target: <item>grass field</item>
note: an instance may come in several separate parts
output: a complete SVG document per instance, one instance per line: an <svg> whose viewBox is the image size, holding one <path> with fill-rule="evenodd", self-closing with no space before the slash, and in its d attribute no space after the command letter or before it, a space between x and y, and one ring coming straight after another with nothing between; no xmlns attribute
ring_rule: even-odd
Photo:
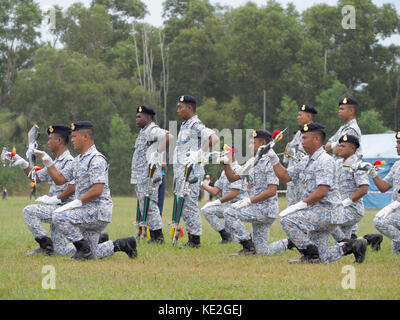
<svg viewBox="0 0 400 320"><path fill-rule="evenodd" d="M368 250L366 259L363 264L354 265L352 255L327 265L290 265L287 260L301 256L296 250L288 251L281 255L269 257L263 256L229 257L230 253L236 252L241 249L240 244L235 243L219 245L220 237L208 224L203 218L202 248L179 250L171 245L168 226L171 216L172 198L166 199L163 217L164 221L164 235L167 241L164 245L150 245L140 241L138 248L138 258L131 260L123 253L118 253L111 257L101 260L78 262L65 261L65 257L49 257L45 256L25 257L23 253L38 247L24 222L22 214L23 207L31 203L27 198L10 198L6 201L0 201L0 299L129 299L240 300L293 299L342 299L346 300L375 299L400 299L400 256L396 256L391 253L389 240L385 237L380 252ZM112 240L134 234L136 230L133 224L136 201L131 198L114 198L113 221L106 229ZM42 281L47 274L42 272L45 265L54 266L56 274L55 280L56 288L48 290L42 288ZM372 221L376 211L368 210L359 226L359 235L375 232ZM355 266L355 289L344 289L341 284L347 273L342 272L347 265ZM271 232L271 241L286 238L277 219L273 225ZM285 199L280 199L281 209L286 206ZM181 242L188 241L186 235Z"/></svg>

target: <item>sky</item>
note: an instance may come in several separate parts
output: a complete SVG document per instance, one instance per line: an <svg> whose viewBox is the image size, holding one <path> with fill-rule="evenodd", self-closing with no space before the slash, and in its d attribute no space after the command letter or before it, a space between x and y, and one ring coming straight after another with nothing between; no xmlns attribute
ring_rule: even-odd
<svg viewBox="0 0 400 320"><path fill-rule="evenodd" d="M165 0L141 0L147 5L148 15L142 20L156 27L161 27L163 23L162 12L162 4ZM276 1L285 7L289 2L293 3L299 12L301 12L310 7L316 4L323 3L330 5L336 5L338 0L278 0ZM75 2L81 2L88 6L92 0L36 0L40 5L42 9L47 9L55 5L59 5L65 9ZM247 0L209 0L213 4L218 3L222 5L228 5L235 8L243 5L249 1ZM400 5L398 0L373 0L373 3L380 7L385 3L392 3L400 15ZM393 43L400 44L400 35L396 35L383 41L382 44L387 45ZM264 6L267 2L267 0L251 0L259 6ZM46 31L46 25L42 29L43 36L45 37Z"/></svg>

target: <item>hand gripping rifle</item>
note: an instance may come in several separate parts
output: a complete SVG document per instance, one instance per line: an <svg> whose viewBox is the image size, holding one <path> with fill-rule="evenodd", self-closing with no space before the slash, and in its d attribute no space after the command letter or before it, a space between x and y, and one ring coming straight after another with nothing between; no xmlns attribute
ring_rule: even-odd
<svg viewBox="0 0 400 320"><path fill-rule="evenodd" d="M33 151L34 149L38 149L38 139L40 136L39 127L35 124L34 124L28 133L28 149L26 153L26 156L28 160L30 168L32 168L29 174L28 175L35 184L36 184L36 175L37 167L35 167L36 161L36 156Z"/></svg>
<svg viewBox="0 0 400 320"><path fill-rule="evenodd" d="M179 226L179 224L182 214L185 198L190 192L190 184L196 183L199 180L196 178L189 180L189 176L193 168L193 164L185 167L184 177L184 181L178 184L175 180L175 187L173 209L170 234L172 238L172 243L174 247L177 243L178 239L183 236L183 232Z"/></svg>
<svg viewBox="0 0 400 320"><path fill-rule="evenodd" d="M387 163L385 161L377 160L376 160L373 165L370 163L359 161L352 164L344 164L341 166L349 168L354 171L359 171L357 170L364 171L369 171L369 169L373 168L374 166L375 170L381 170L384 168L379 168Z"/></svg>
<svg viewBox="0 0 400 320"><path fill-rule="evenodd" d="M273 139L266 145L258 150L257 154L249 161L243 166L240 174L243 175L249 174L248 173L252 167L256 166L259 161L262 157L264 155L272 148L273 148L276 143L280 141L283 137L283 133L288 129L286 127L285 129L281 131L275 130L277 131L274 131Z"/></svg>
<svg viewBox="0 0 400 320"><path fill-rule="evenodd" d="M159 177L153 180L154 171L156 170L155 164L153 167L149 166L148 173L148 179L146 183L144 203L143 206L143 211L140 210L139 200L138 198L137 207L136 223L137 229L137 240L140 241L140 238L149 238L148 232L147 221L147 216L151 199L151 195L155 192L157 183L162 179Z"/></svg>

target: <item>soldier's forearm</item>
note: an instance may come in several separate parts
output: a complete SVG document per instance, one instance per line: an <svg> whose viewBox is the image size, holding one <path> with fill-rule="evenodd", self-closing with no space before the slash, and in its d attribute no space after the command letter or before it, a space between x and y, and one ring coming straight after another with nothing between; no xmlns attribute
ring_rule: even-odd
<svg viewBox="0 0 400 320"><path fill-rule="evenodd" d="M239 190L235 189L233 190L232 190L227 194L223 197L220 198L221 203L224 203L229 201L235 198L236 198L239 193Z"/></svg>
<svg viewBox="0 0 400 320"><path fill-rule="evenodd" d="M292 181L292 179L289 174L285 167L280 163L277 163L277 164L273 166L273 169L280 182L285 183Z"/></svg>
<svg viewBox="0 0 400 320"><path fill-rule="evenodd" d="M68 180L58 171L54 165L53 165L47 168L50 176L56 185L62 185L68 182Z"/></svg>
<svg viewBox="0 0 400 320"><path fill-rule="evenodd" d="M252 203L257 203L266 200L271 197L275 196L277 193L277 185L268 185L268 188L264 191L257 195L250 198Z"/></svg>
<svg viewBox="0 0 400 320"><path fill-rule="evenodd" d="M230 183L234 182L240 179L241 177L233 171L229 164L224 164L224 170L227 178Z"/></svg>
<svg viewBox="0 0 400 320"><path fill-rule="evenodd" d="M104 185L105 184L96 183L98 184L94 184L85 194L78 198L78 200L81 200L83 205L84 204L89 203L101 195L103 191Z"/></svg>
<svg viewBox="0 0 400 320"><path fill-rule="evenodd" d="M308 207L309 206L321 200L328 194L329 190L330 187L326 185L319 185L317 189L313 192L305 199L303 201L307 203Z"/></svg>
<svg viewBox="0 0 400 320"><path fill-rule="evenodd" d="M361 185L349 198L354 202L355 202L361 199L364 195L368 193L368 185Z"/></svg>
<svg viewBox="0 0 400 320"><path fill-rule="evenodd" d="M71 197L75 192L75 185L71 184L62 192L62 193L57 196L57 198L63 201Z"/></svg>
<svg viewBox="0 0 400 320"><path fill-rule="evenodd" d="M388 183L382 179L378 176L377 175L374 179L373 177L373 181L377 187L381 192L385 192L389 190L392 186Z"/></svg>

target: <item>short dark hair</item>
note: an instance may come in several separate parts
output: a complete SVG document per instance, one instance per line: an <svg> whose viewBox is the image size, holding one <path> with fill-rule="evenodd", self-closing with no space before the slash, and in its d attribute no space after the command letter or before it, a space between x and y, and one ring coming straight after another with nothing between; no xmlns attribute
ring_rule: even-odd
<svg viewBox="0 0 400 320"><path fill-rule="evenodd" d="M326 133L322 130L315 130L313 131L309 131L311 132L315 135L319 136L321 138L321 142L323 143L326 137Z"/></svg>
<svg viewBox="0 0 400 320"><path fill-rule="evenodd" d="M59 138L61 138L64 144L64 145L68 145L69 141L69 135L65 133L65 134L60 132L56 132L52 134L58 135Z"/></svg>

